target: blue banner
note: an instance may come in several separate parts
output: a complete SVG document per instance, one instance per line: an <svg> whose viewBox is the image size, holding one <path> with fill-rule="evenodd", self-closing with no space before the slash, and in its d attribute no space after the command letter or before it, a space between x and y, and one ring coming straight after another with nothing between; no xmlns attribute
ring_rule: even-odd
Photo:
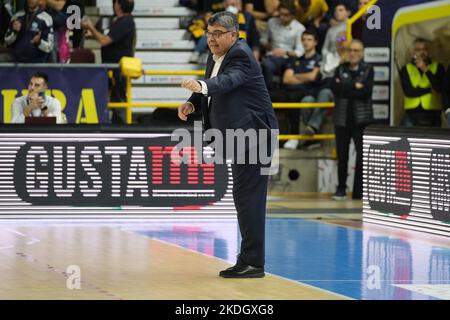
<svg viewBox="0 0 450 320"><path fill-rule="evenodd" d="M28 94L28 85L31 75L38 71L46 73L49 77L48 88L46 95L50 95L58 99L61 103L62 111L65 115L68 123L76 124L85 123L93 124L102 123L109 123L107 103L108 103L108 69L101 67L71 67L67 68L61 67L40 67L32 66L28 67L16 66L9 67L0 67L0 123L10 123L14 99Z"/></svg>

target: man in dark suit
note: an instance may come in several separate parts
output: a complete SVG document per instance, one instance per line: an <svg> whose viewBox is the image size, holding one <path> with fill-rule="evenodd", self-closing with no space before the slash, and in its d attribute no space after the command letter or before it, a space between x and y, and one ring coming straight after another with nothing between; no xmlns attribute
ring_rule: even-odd
<svg viewBox="0 0 450 320"><path fill-rule="evenodd" d="M212 53L209 57L207 63L206 76L204 81L188 80L183 81L182 87L194 92L187 102L178 108L179 119L187 120L187 116L192 113L202 113L204 129L218 129L224 138L228 129L242 129L248 131L256 131L265 130L269 131L268 136L279 128L267 89L259 66L246 42L239 39L239 26L236 16L229 12L218 12L209 19L207 31L208 45ZM231 166L233 179L233 194L242 240L240 252L236 265L220 272L219 276L227 278L264 277L264 257L265 221L268 176L261 173L264 166L259 159L256 164L248 161L250 151L255 149L246 146L244 150L235 150L239 153L244 153L246 161L242 163L234 161ZM271 143L265 139L257 139L258 148L264 143ZM228 136L225 145L231 142ZM215 152L223 152L216 147ZM277 139L272 135L270 139Z"/></svg>

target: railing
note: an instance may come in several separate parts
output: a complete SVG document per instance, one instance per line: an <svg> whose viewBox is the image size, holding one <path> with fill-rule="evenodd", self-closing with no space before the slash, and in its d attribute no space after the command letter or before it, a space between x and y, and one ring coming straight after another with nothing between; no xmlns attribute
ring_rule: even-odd
<svg viewBox="0 0 450 320"><path fill-rule="evenodd" d="M347 24L347 30L346 28L347 35L346 39L348 44L351 42L352 38L352 26L356 20L357 20L364 15L371 6L376 4L379 1L377 0L372 0L369 2L359 10L350 18L348 19Z"/></svg>
<svg viewBox="0 0 450 320"><path fill-rule="evenodd" d="M127 102L112 102L108 103L108 107L113 108L126 108L126 116L127 124L132 124L132 108L152 108L156 107L161 108L178 108L182 102L178 103L156 103L132 102L131 89L131 78L126 76ZM333 108L335 103L273 103L273 107L276 109L311 108ZM335 134L318 134L313 136L303 135L279 135L279 140L297 139L306 140L318 140L335 139ZM183 71L152 71L143 71L143 75L180 75L201 76L205 74L205 70Z"/></svg>
<svg viewBox="0 0 450 320"><path fill-rule="evenodd" d="M114 108L126 108L126 116L127 124L132 124L132 108L152 108L156 107L161 108L178 108L182 102L178 103L141 103L132 102L131 89L131 78L126 76L126 81L127 101L125 102L114 103L110 102L107 107ZM273 108L286 109L296 108L300 109L305 108L334 108L334 103L282 103L273 103ZM163 71L149 70L142 73L145 75L151 75L155 76L168 75L178 75L201 76L205 75L205 70L179 71ZM352 24L361 17L370 7L378 2L378 0L372 0L348 20L347 25L347 42L350 43L352 36ZM335 134L317 134L312 136L302 135L279 135L279 140L297 139L308 140L318 140L335 139Z"/></svg>

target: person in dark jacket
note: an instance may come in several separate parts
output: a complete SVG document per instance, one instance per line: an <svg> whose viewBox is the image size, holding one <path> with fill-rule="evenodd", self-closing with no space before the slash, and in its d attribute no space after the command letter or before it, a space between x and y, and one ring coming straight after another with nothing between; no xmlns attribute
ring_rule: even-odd
<svg viewBox="0 0 450 320"><path fill-rule="evenodd" d="M107 63L118 64L123 57L134 57L137 36L134 18L132 14L134 7L134 0L113 0L113 9L116 16L110 26L108 34L104 34L98 31L90 19L83 19L81 23L81 27L89 32L92 36L101 46L101 53L102 63ZM126 79L119 70L114 69L112 78L109 82L110 94L110 102L123 102L127 100ZM114 124L126 124L127 121L125 109L113 109L111 122Z"/></svg>
<svg viewBox="0 0 450 320"><path fill-rule="evenodd" d="M178 108L178 117L186 122L188 114L197 113L202 115L205 130L214 129L220 132L222 137L226 137L226 131L238 129L263 132L259 130L278 130L278 124L266 86L259 66L248 44L243 40L239 40L239 25L236 15L225 11L214 14L209 20L207 29L208 45L211 51L207 63L205 79L201 81L191 79L183 81L182 86L193 92L188 101ZM233 196L242 238L240 252L236 265L220 272L219 276L226 278L249 278L264 277L265 251L265 224L268 177L262 174L263 164L259 161L255 163L235 163L234 156L230 156L233 161L231 165L233 180ZM250 153L250 148L243 147L235 150L247 159ZM267 140L259 138L257 144L262 147ZM215 152L224 155L223 149L214 146ZM224 146L231 140L225 138Z"/></svg>
<svg viewBox="0 0 450 320"><path fill-rule="evenodd" d="M443 96L444 110L447 120L447 125L450 129L450 64L445 75L444 84Z"/></svg>
<svg viewBox="0 0 450 320"><path fill-rule="evenodd" d="M346 185L349 153L349 147L350 139L353 139L356 151L356 162L353 192L353 199L362 199L362 161L363 133L366 126L373 122L373 111L371 103L372 90L374 78L374 74L373 67L363 62L364 51L364 47L361 41L354 39L350 44L348 50L349 62L343 63L336 69L334 79L334 91L336 98L334 114L334 118L338 164L338 183L337 190L333 197L336 200L342 200L346 198Z"/></svg>
<svg viewBox="0 0 450 320"><path fill-rule="evenodd" d="M49 54L52 51L54 43L53 21L51 16L39 7L39 0L28 0L25 9L17 12L10 20L10 24L4 39L7 46L13 48L15 60L20 63L43 63L47 62Z"/></svg>

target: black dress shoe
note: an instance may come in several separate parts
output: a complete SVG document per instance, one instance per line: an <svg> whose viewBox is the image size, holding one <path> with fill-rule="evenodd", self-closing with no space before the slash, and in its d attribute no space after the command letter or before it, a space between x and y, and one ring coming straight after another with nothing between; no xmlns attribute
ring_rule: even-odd
<svg viewBox="0 0 450 320"><path fill-rule="evenodd" d="M261 278L265 276L264 269L263 267L254 267L249 265L241 264L237 264L234 266L226 269L222 271L220 271L219 275L220 277L229 278Z"/></svg>

